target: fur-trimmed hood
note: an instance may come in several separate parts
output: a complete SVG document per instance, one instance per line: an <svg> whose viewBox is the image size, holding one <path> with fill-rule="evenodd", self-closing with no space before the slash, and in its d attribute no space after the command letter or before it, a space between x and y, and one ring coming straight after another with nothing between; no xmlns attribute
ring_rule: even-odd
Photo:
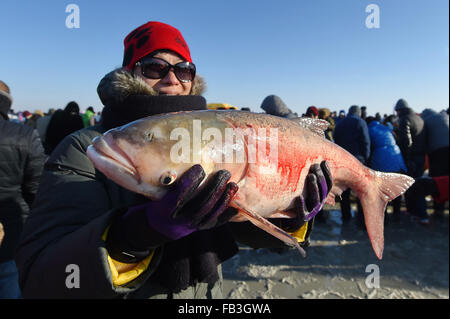
<svg viewBox="0 0 450 319"><path fill-rule="evenodd" d="M0 86L0 117L3 117L6 121L8 118L8 112L10 109L13 100L11 95L7 92L2 90Z"/></svg>
<svg viewBox="0 0 450 319"><path fill-rule="evenodd" d="M98 85L97 90L100 99L104 105L117 104L121 104L124 100L131 95L141 95L156 96L159 94L153 89L141 78L136 76L125 68L119 68L105 75ZM194 79L190 95L202 95L206 89L206 85L204 79L197 75Z"/></svg>

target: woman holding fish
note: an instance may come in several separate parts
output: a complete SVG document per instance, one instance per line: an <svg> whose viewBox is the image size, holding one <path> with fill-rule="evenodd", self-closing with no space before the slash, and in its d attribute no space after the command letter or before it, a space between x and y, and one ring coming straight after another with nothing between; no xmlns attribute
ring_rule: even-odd
<svg viewBox="0 0 450 319"><path fill-rule="evenodd" d="M25 225L21 242L16 255L22 292L26 298L221 298L221 264L239 251L235 239L256 247L272 247L284 244L249 223L228 223L239 211L230 205L239 189L237 182L231 179L233 173L223 168L206 178L206 166L192 165L179 177L169 171L161 176L157 182L166 189L163 195L153 200L123 187L134 168L125 164L119 169L111 164L126 163L128 155L118 148L110 147L107 152L115 153L99 171L85 153L93 141L107 131L144 117L170 112L206 110L206 102L201 95L204 88L203 80L198 76L187 45L179 31L171 26L157 22L149 22L133 30L124 40L125 49L123 67L105 75L98 87L98 93L105 106L101 124L74 133L61 142L47 161L33 210ZM332 185L331 176L326 162L312 165L306 178L305 195L297 197L296 206L291 211L292 218L283 220L271 219L274 223L297 238L302 245L307 245L314 215L320 210ZM110 179L108 174L117 174L123 179L122 187ZM156 167L159 163L155 156L141 166ZM154 132L143 137L145 141L150 141L158 135ZM139 143L139 131L129 137Z"/></svg>

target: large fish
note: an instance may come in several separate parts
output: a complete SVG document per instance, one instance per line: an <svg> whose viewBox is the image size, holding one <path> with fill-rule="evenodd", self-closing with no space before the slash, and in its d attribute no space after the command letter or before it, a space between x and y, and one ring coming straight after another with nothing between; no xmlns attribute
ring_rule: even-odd
<svg viewBox="0 0 450 319"><path fill-rule="evenodd" d="M290 120L265 114L237 111L218 111L209 110L171 113L147 117L108 131L102 136L95 138L87 150L87 155L98 169L117 184L155 200L162 198L171 184L194 164L202 164L208 178L221 169L227 169L232 175L231 180L240 185L231 206L240 209L233 222L248 220L288 244L296 247L304 254L296 239L269 222L267 217L292 217L293 200L304 193L304 183L311 165L326 160L330 168L334 184L325 202L334 205L334 197L349 187L355 192L362 204L367 232L376 255L381 260L384 246L384 214L387 203L406 191L415 182L412 178L401 174L377 172L366 167L347 151L324 138L323 130L327 128L327 121L304 118Z"/></svg>

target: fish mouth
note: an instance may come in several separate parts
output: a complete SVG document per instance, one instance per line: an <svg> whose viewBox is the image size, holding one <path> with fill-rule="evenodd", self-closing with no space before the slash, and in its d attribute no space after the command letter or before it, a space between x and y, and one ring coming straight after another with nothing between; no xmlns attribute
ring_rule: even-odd
<svg viewBox="0 0 450 319"><path fill-rule="evenodd" d="M140 177L133 163L127 154L115 143L113 139L109 138L109 134L102 137L98 137L94 138L92 146L99 157L113 165L122 168L124 172L130 175L140 183Z"/></svg>

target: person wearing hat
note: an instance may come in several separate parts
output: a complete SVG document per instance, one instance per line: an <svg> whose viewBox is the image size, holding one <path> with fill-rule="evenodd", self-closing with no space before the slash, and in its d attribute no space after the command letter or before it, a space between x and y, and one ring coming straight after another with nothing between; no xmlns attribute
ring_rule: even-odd
<svg viewBox="0 0 450 319"><path fill-rule="evenodd" d="M8 114L13 101L9 88L4 82L0 80L0 225L3 225L1 232L3 236L0 247L0 299L5 298L13 299L21 297L18 281L18 272L13 254L18 244L24 222L29 215L30 209L36 194L45 158L42 146L37 132L30 127L9 121Z"/></svg>
<svg viewBox="0 0 450 319"><path fill-rule="evenodd" d="M362 164L367 165L370 156L371 144L368 127L365 121L361 117L361 110L359 106L353 104L349 109L346 117L337 122L334 132L334 142L346 150L358 159ZM347 190L342 193L340 202L343 221L348 221L352 217L351 213L350 198L350 190ZM358 209L356 214L357 222L361 227L364 227L363 212L359 199L356 199Z"/></svg>
<svg viewBox="0 0 450 319"><path fill-rule="evenodd" d="M331 115L331 111L327 108L320 108L318 112L319 115L318 116L319 119L326 120L329 124L329 125L325 132L325 136L328 140L333 141L333 133L335 126L335 122L332 116Z"/></svg>
<svg viewBox="0 0 450 319"><path fill-rule="evenodd" d="M230 181L230 173L223 170L216 173L199 193L189 200L182 194L193 193L206 174L200 165L194 165L169 188L166 196L158 201L152 201L119 186L97 171L86 155L86 150L94 138L113 128L147 116L175 111L192 110L206 110L206 101L201 95L205 87L204 81L199 77L188 46L179 30L167 24L151 21L137 28L125 37L123 66L105 75L98 85L97 91L103 104L101 123L73 133L60 142L47 161L31 217L27 222L16 256L23 296L29 298L222 298L222 283L221 264L238 252L235 238L242 230L232 230L230 225L246 223L226 223L237 211L227 207L239 187ZM298 208L298 216L290 221L291 230L295 232L301 229L303 243L307 241L312 224L303 220L305 214L313 213L325 200L332 183L327 166L323 164L312 167L308 180L308 208ZM79 275L79 284L75 289L67 279L71 274L68 265L75 265ZM259 244L265 240L282 243L263 233ZM248 225L246 229L252 229L257 236L256 226ZM177 218L171 215L177 210Z"/></svg>
<svg viewBox="0 0 450 319"><path fill-rule="evenodd" d="M424 174L425 156L427 149L425 124L422 118L413 111L409 106L408 102L404 99L399 99L396 104L394 109L398 116L397 141L406 164L407 170L407 174L416 179ZM426 211L426 203L425 196L418 198L411 196L412 193L407 191L405 194L405 200L408 212L421 224L427 225L429 221Z"/></svg>
<svg viewBox="0 0 450 319"><path fill-rule="evenodd" d="M46 154L50 155L51 153L58 145L64 138L72 133L84 128L83 120L79 112L79 105L74 101L70 101L63 110L59 109L52 115L49 121L46 131L45 150Z"/></svg>
<svg viewBox="0 0 450 319"><path fill-rule="evenodd" d="M313 119L318 119L319 117L319 113L318 109L314 106L309 106L311 107L308 107L306 112L305 115L306 117L315 118Z"/></svg>
<svg viewBox="0 0 450 319"><path fill-rule="evenodd" d="M275 95L268 95L263 101L261 105L261 108L268 114L291 119L296 118L298 117L297 113L295 113L290 109L287 106L282 100L281 98Z"/></svg>

